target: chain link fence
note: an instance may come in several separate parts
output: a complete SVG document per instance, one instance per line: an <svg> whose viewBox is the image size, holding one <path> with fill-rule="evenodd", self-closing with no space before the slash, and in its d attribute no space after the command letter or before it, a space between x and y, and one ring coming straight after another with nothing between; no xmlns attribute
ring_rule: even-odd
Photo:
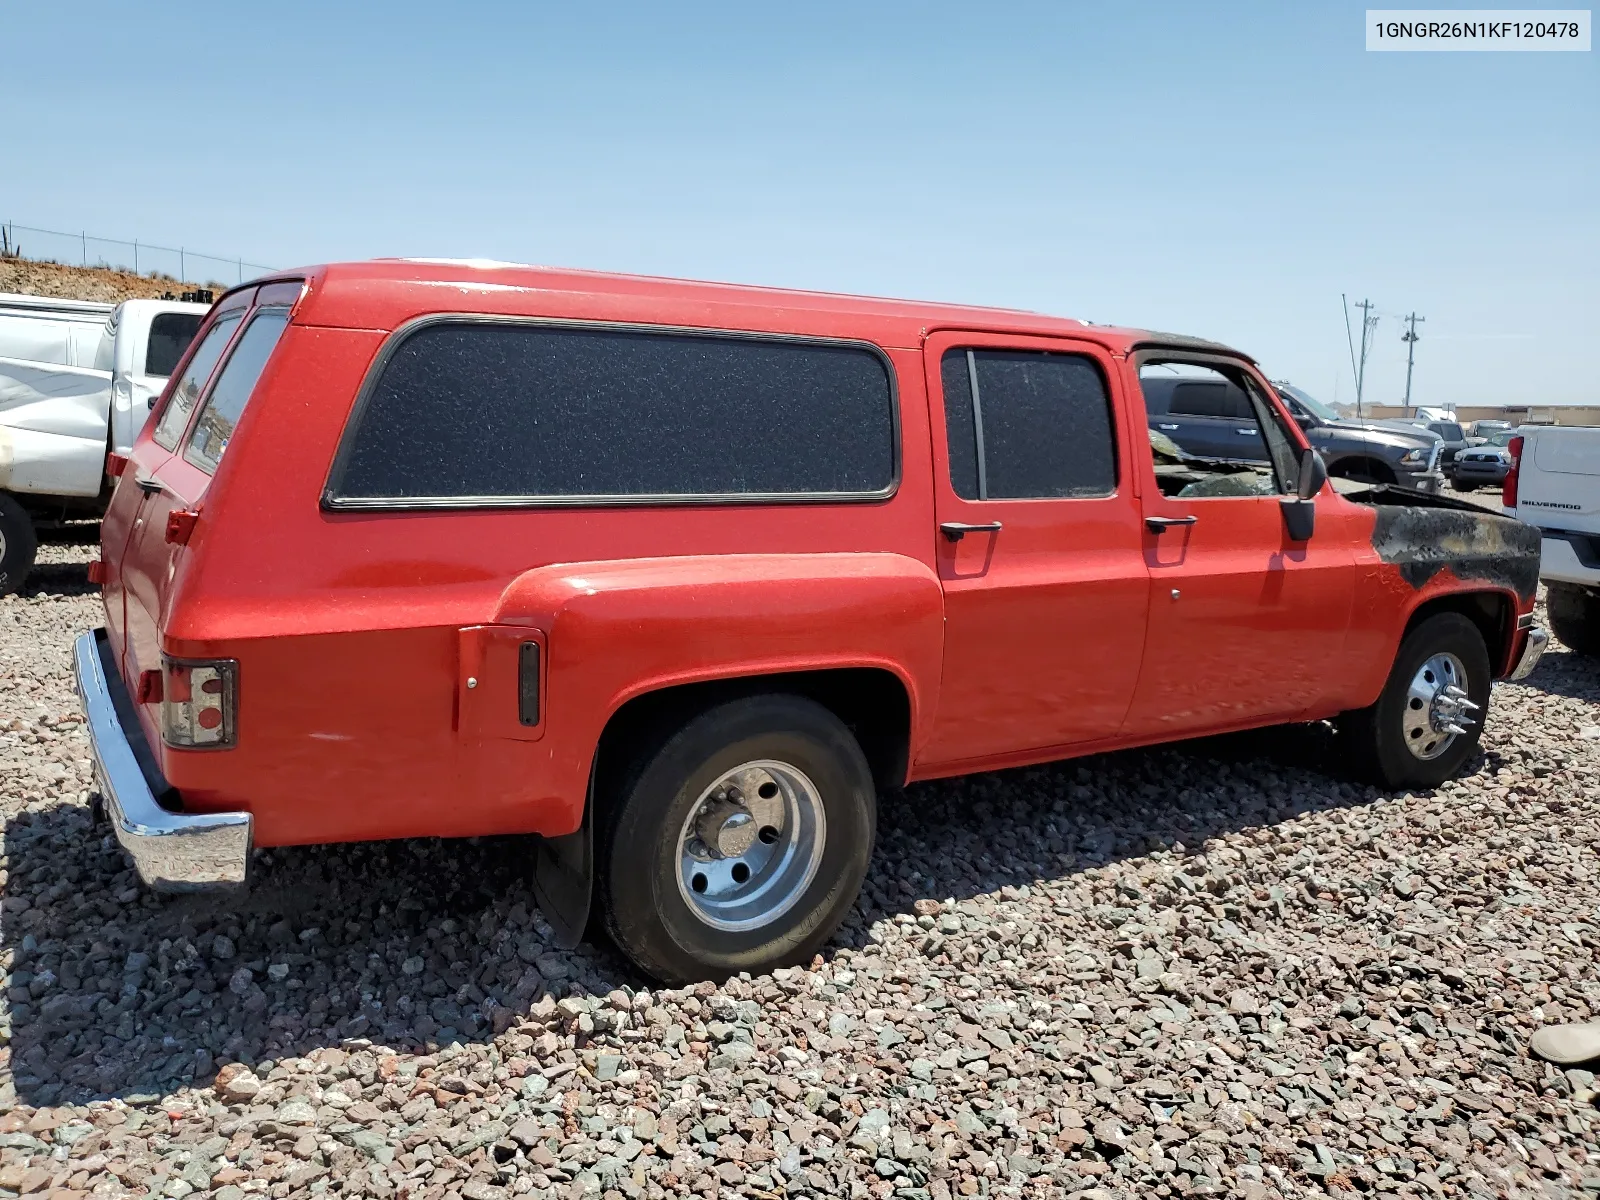
<svg viewBox="0 0 1600 1200"><path fill-rule="evenodd" d="M217 290L243 282L246 278L275 270L271 266L185 248L99 237L85 233L43 229L6 222L0 225L0 256L88 267L104 267L156 278L167 277L179 282L214 286Z"/></svg>

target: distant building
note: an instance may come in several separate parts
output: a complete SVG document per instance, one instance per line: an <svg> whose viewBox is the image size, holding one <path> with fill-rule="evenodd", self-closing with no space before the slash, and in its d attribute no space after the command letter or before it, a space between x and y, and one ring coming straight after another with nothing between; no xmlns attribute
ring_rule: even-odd
<svg viewBox="0 0 1600 1200"><path fill-rule="evenodd" d="M1504 420L1513 425L1542 424L1600 426L1600 404L1592 405L1521 405L1492 406L1482 405L1450 406L1458 423L1467 424L1481 420ZM1404 419L1415 415L1417 407L1407 410L1398 405L1369 404L1362 406L1367 419ZM1354 410L1352 405L1339 405L1340 411L1354 417Z"/></svg>

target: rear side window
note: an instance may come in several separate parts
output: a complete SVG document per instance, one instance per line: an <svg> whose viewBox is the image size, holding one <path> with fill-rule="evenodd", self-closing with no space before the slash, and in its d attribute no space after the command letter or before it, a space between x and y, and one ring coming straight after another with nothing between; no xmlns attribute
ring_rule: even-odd
<svg viewBox="0 0 1600 1200"><path fill-rule="evenodd" d="M1238 387L1230 382L1185 382L1172 385L1169 412L1173 415L1185 415L1255 421L1256 415L1247 395Z"/></svg>
<svg viewBox="0 0 1600 1200"><path fill-rule="evenodd" d="M945 353L941 361L952 485L957 495L970 500L1021 498L1086 498L1112 495L1116 482L1116 458L1109 397L1100 369L1086 356L1059 353L955 348Z"/></svg>
<svg viewBox="0 0 1600 1200"><path fill-rule="evenodd" d="M198 330L203 317L199 314L179 313L163 313L153 316L145 356L145 374L164 378L169 377Z"/></svg>
<svg viewBox="0 0 1600 1200"><path fill-rule="evenodd" d="M155 442L169 451L174 451L203 389L243 314L233 311L221 317L214 323L193 355L161 414L153 435Z"/></svg>
<svg viewBox="0 0 1600 1200"><path fill-rule="evenodd" d="M877 350L852 344L668 331L449 321L421 326L391 352L352 420L329 486L328 502L372 506L438 503L760 497L821 498L881 496L893 489L897 472L895 400L888 363Z"/></svg>
<svg viewBox="0 0 1600 1200"><path fill-rule="evenodd" d="M232 436L238 420L268 359L288 322L288 308L259 309L243 333L206 400L191 436L185 458L194 465L209 473L214 472Z"/></svg>

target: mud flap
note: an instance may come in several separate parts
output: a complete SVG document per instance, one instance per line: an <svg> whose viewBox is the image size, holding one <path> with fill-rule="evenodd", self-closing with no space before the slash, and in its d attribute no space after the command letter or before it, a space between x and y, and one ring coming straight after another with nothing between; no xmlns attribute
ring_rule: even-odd
<svg viewBox="0 0 1600 1200"><path fill-rule="evenodd" d="M594 775L592 770L581 826L575 833L556 837L540 837L536 851L533 885L536 900L545 918L554 931L558 945L566 949L575 948L584 938L591 911L593 888L593 849Z"/></svg>

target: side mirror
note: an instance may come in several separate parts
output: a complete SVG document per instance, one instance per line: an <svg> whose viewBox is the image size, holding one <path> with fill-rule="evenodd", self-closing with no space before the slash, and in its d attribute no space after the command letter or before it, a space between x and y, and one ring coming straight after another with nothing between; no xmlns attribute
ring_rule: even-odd
<svg viewBox="0 0 1600 1200"><path fill-rule="evenodd" d="M1297 496L1302 501L1310 500L1320 493L1328 478L1326 465L1320 454L1314 449L1308 448L1302 451L1299 466Z"/></svg>
<svg viewBox="0 0 1600 1200"><path fill-rule="evenodd" d="M1297 494L1294 498L1284 497L1280 502L1288 537L1295 542L1307 542L1314 534L1316 509L1314 498L1321 490L1328 478L1325 463L1316 451L1308 448L1302 452L1299 467Z"/></svg>

